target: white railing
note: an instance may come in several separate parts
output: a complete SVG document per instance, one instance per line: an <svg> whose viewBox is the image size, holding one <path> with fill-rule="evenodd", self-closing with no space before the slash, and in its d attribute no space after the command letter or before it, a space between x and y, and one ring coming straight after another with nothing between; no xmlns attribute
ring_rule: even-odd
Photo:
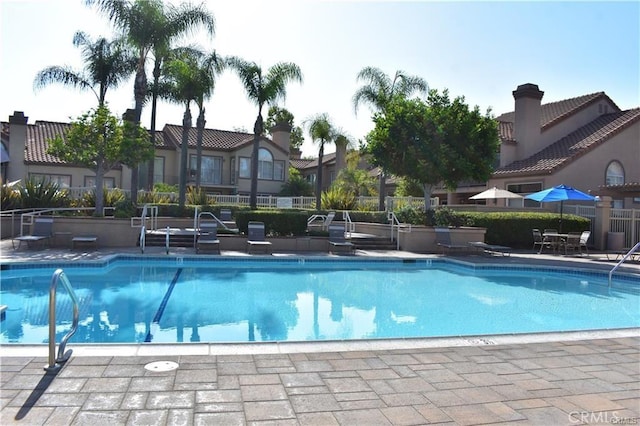
<svg viewBox="0 0 640 426"><path fill-rule="evenodd" d="M395 213L391 211L392 212L388 212L387 217L390 222L391 236L391 241L395 240L394 239L394 229L395 231L396 250L400 250L400 232L409 233L411 232L411 224L404 224L400 223Z"/></svg>
<svg viewBox="0 0 640 426"><path fill-rule="evenodd" d="M619 232L624 233L625 236L624 247L630 247L636 241L640 241L640 209L611 209L609 231L612 232Z"/></svg>

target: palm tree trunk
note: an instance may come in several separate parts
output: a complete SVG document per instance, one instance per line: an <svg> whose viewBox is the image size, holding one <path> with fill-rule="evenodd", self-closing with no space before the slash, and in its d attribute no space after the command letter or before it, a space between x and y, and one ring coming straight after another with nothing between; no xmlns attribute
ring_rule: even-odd
<svg viewBox="0 0 640 426"><path fill-rule="evenodd" d="M321 141L319 152L318 161L317 171L316 194L316 210L319 211L321 210L321 205L322 183L322 166L324 147L324 141Z"/></svg>
<svg viewBox="0 0 640 426"><path fill-rule="evenodd" d="M134 94L135 102L134 117L135 123L140 124L142 108L146 94L147 86L146 75L143 68L139 67L136 73L134 85ZM134 206L137 205L138 179L139 168L137 164L131 166L131 201Z"/></svg>
<svg viewBox="0 0 640 426"><path fill-rule="evenodd" d="M196 123L197 127L197 143L196 176L196 182L195 180L196 189L200 189L201 183L201 175L202 153L202 149L203 131L206 123L205 116L205 110L203 106L201 106L199 115Z"/></svg>
<svg viewBox="0 0 640 426"><path fill-rule="evenodd" d="M179 208L180 210L184 209L186 198L187 166L188 146L188 139L189 131L192 125L192 119L190 111L189 104L187 104L183 119L183 130L181 147L179 185Z"/></svg>
<svg viewBox="0 0 640 426"><path fill-rule="evenodd" d="M384 172L381 168L379 178L379 205L378 210L381 211L385 211L385 198L386 188L385 181L386 181Z"/></svg>
<svg viewBox="0 0 640 426"><path fill-rule="evenodd" d="M101 217L103 216L104 200L104 175L105 173L102 164L98 164L96 171L95 186L96 184L95 197L95 207L94 216Z"/></svg>
<svg viewBox="0 0 640 426"><path fill-rule="evenodd" d="M156 60L154 67L153 74L154 78L153 85L151 112L151 116L150 131L151 141L154 152L153 158L149 162L147 173L147 187L148 191L152 191L154 186L155 174L154 168L155 164L155 152L156 130L157 102L158 93L157 92L160 74L160 61Z"/></svg>
<svg viewBox="0 0 640 426"><path fill-rule="evenodd" d="M263 119L260 110L254 126L254 139L252 156L251 167L251 181L250 204L250 208L253 210L257 209L257 198L258 176L258 167L259 145L259 140L263 130Z"/></svg>

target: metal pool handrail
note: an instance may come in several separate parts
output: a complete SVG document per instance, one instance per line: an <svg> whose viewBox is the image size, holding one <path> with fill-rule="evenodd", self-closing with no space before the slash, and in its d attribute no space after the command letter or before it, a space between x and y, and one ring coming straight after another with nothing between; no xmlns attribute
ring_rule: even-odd
<svg viewBox="0 0 640 426"><path fill-rule="evenodd" d="M64 352L68 340L74 335L77 330L79 319L79 304L75 293L70 283L62 269L57 269L52 276L49 295L49 356L48 360L49 364L44 369L49 372L56 372L61 368L60 364L65 362L70 358L72 351ZM57 358L55 358L55 341L56 319L56 295L58 282L61 282L69 294L73 303L73 315L72 326L68 333L63 337L60 343Z"/></svg>
<svg viewBox="0 0 640 426"><path fill-rule="evenodd" d="M612 276L615 270L628 258L640 248L640 242L638 242L634 247L630 249L628 253L624 255L620 261L613 267L609 273L608 286L611 287L612 281Z"/></svg>

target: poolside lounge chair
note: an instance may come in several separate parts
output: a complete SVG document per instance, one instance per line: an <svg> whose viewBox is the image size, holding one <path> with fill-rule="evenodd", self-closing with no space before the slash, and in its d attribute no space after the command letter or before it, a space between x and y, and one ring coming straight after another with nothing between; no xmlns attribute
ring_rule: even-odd
<svg viewBox="0 0 640 426"><path fill-rule="evenodd" d="M220 241L217 236L217 224L214 222L209 222L205 223L201 223L199 227L199 231L196 243L196 253L200 252L201 248L211 248L217 251L218 254L220 254Z"/></svg>
<svg viewBox="0 0 640 426"><path fill-rule="evenodd" d="M452 251L453 250L458 250L463 251L468 249L469 247L468 245L458 244L452 244L450 234L449 228L441 227L436 227L434 228L436 235L436 242L437 246L441 248L443 253Z"/></svg>
<svg viewBox="0 0 640 426"><path fill-rule="evenodd" d="M248 232L247 249L247 253L251 253L251 248L255 246L260 246L265 248L265 252L268 253L272 242L265 241L265 227L263 222L250 221L248 224Z"/></svg>
<svg viewBox="0 0 640 426"><path fill-rule="evenodd" d="M35 217L32 232L30 235L25 235L13 238L12 243L13 249L15 250L21 246L22 242L26 242L28 247L31 247L31 243L41 243L43 249L47 241L48 241L52 238L53 234L52 228L53 226L53 218L45 217ZM16 249L15 243L17 240L19 244Z"/></svg>
<svg viewBox="0 0 640 426"><path fill-rule="evenodd" d="M507 246L497 245L488 244L484 242L469 242L468 244L472 247L482 251L483 252L491 254L500 254L503 256L510 256L512 248Z"/></svg>
<svg viewBox="0 0 640 426"><path fill-rule="evenodd" d="M329 226L329 253L335 252L331 249L344 248L350 253L352 253L354 249L354 244L346 240L344 234L345 234L344 225L338 224L334 224Z"/></svg>
<svg viewBox="0 0 640 426"><path fill-rule="evenodd" d="M232 217L232 213L230 209L221 209L220 212L220 220L223 221L228 222L233 220Z"/></svg>
<svg viewBox="0 0 640 426"><path fill-rule="evenodd" d="M582 248L584 248L587 254L588 257L589 255L588 248L587 244L590 237L590 231L583 231L581 234L580 239L580 243L579 247L581 254L582 252Z"/></svg>
<svg viewBox="0 0 640 426"><path fill-rule="evenodd" d="M331 211L333 212L330 212L326 215L315 214L310 217L307 222L309 226L310 225L319 220L322 220L322 230L328 230L331 224L335 217L336 213L337 212Z"/></svg>

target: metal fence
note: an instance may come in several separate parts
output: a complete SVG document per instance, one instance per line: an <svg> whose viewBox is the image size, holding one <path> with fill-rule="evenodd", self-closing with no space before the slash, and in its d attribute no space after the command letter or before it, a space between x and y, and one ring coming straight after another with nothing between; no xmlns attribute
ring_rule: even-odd
<svg viewBox="0 0 640 426"><path fill-rule="evenodd" d="M624 233L624 247L631 247L640 241L640 209L611 209L610 226L609 232L617 232Z"/></svg>

